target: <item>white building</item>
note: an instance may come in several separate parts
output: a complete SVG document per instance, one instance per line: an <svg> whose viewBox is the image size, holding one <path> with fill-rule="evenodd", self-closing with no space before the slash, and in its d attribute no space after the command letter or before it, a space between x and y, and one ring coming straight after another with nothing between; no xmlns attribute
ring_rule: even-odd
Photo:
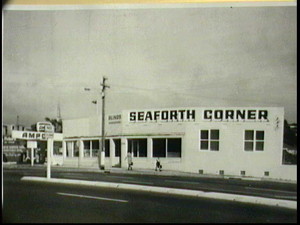
<svg viewBox="0 0 300 225"><path fill-rule="evenodd" d="M118 114L107 116L105 127L106 134L105 147L105 168L118 167L127 168L126 156L128 151L133 153L134 168L154 169L155 161L159 156L163 169L169 170L208 174L257 177L291 180L296 180L296 165L282 165L284 108L275 107L252 108L248 107L239 108L235 107L227 108L220 107L216 108L210 108L179 108L136 110L125 110ZM63 166L90 167L98 168L98 160L97 156L101 143L101 116L88 118L69 120L63 120L63 155L55 155L56 160L61 161Z"/></svg>

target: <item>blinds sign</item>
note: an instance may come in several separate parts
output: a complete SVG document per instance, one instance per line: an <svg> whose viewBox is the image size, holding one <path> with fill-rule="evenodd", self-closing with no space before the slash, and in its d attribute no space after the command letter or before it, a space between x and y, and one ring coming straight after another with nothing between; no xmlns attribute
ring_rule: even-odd
<svg viewBox="0 0 300 225"><path fill-rule="evenodd" d="M129 112L129 122L184 122L195 121L195 110L186 109L188 110L186 110L183 109L179 110L163 110L143 111L133 111Z"/></svg>
<svg viewBox="0 0 300 225"><path fill-rule="evenodd" d="M121 114L118 114L114 115L109 115L108 118L108 123L110 124L114 124L121 123Z"/></svg>
<svg viewBox="0 0 300 225"><path fill-rule="evenodd" d="M253 109L235 110L225 109L227 110L216 109L212 110L208 109L209 110L203 110L203 120L206 121L226 121L224 122L231 121L260 121L267 122L269 121L268 116L268 110L257 110Z"/></svg>

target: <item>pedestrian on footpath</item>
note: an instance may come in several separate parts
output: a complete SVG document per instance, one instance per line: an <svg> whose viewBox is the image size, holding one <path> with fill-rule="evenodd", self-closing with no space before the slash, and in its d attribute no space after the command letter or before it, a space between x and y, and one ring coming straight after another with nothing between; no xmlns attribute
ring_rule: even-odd
<svg viewBox="0 0 300 225"><path fill-rule="evenodd" d="M128 152L127 156L125 157L125 161L127 158L128 164L128 170L132 170L133 163L132 156L131 152Z"/></svg>
<svg viewBox="0 0 300 225"><path fill-rule="evenodd" d="M162 166L158 157L156 161L156 166L155 171L160 170L158 171L162 171Z"/></svg>

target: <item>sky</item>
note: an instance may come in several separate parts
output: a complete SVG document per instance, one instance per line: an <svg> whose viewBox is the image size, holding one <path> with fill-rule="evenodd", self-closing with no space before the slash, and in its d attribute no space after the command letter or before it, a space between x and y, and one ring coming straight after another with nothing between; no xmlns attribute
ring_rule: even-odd
<svg viewBox="0 0 300 225"><path fill-rule="evenodd" d="M106 114L118 113L127 109L145 109L187 107L273 107L285 107L285 118L290 123L297 122L297 90L296 61L297 57L296 10L296 6L232 7L122 8L112 8L76 10L3 10L2 95L2 119L5 124L15 124L19 115L19 123L27 126L44 120L45 117L57 118L59 104L62 119L73 119L97 115L97 106L91 101L101 99L101 78L105 76L110 87L106 89ZM92 91L83 91L89 87Z"/></svg>

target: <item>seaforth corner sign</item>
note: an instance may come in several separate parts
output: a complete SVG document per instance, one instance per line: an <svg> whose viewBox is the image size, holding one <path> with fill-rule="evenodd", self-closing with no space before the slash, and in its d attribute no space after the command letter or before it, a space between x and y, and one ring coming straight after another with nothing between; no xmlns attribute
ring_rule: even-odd
<svg viewBox="0 0 300 225"><path fill-rule="evenodd" d="M181 109L179 110L160 110L140 111L130 111L129 114L129 122L155 122L159 121L164 122L180 122L191 121L195 121L195 116L196 114L194 109Z"/></svg>
<svg viewBox="0 0 300 225"><path fill-rule="evenodd" d="M260 109L253 109L204 109L202 112L202 120L207 121L222 121L226 122L235 121L240 121L244 122L249 121L256 121L269 122L269 114L268 110ZM129 121L130 122L178 122L195 121L196 117L196 111L193 109L182 109L178 110L160 110L138 111L130 111L128 115Z"/></svg>

